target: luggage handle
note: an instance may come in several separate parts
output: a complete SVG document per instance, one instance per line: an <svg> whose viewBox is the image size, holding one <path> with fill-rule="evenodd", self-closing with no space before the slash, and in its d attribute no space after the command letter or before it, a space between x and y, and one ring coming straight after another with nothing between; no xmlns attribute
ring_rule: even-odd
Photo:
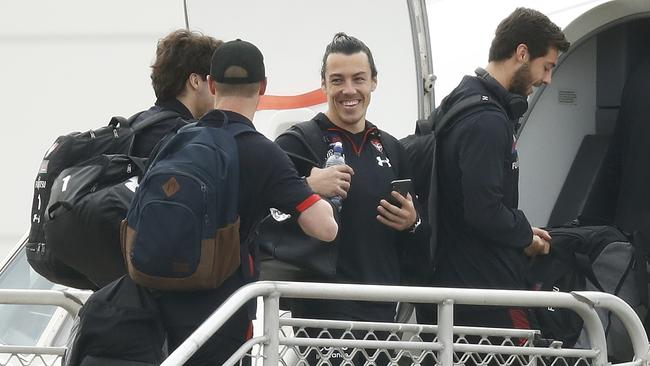
<svg viewBox="0 0 650 366"><path fill-rule="evenodd" d="M140 171L140 175L144 175L145 171L146 173L146 168L148 159L146 158L142 158L133 156L129 156L129 158Z"/></svg>
<svg viewBox="0 0 650 366"><path fill-rule="evenodd" d="M61 208L64 208L68 210L68 211L72 210L72 205L68 202L61 201L57 201L50 205L47 210L48 218L52 220L53 219L54 219L56 215L55 212Z"/></svg>
<svg viewBox="0 0 650 366"><path fill-rule="evenodd" d="M127 119L121 116L112 116L110 120L108 125L115 129L116 128L119 126L126 126L128 123Z"/></svg>

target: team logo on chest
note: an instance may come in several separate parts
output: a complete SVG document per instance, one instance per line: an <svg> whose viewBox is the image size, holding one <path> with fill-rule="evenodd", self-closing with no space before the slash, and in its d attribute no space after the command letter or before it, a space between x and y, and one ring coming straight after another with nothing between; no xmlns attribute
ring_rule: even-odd
<svg viewBox="0 0 650 366"><path fill-rule="evenodd" d="M373 139L370 141L372 145L379 153L383 153L383 147L380 140L378 139Z"/></svg>

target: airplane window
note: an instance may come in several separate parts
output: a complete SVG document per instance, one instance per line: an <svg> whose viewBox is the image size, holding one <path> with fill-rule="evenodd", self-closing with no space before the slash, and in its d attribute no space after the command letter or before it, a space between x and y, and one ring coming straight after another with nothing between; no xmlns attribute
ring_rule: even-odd
<svg viewBox="0 0 650 366"><path fill-rule="evenodd" d="M56 306L34 305L16 305L0 304L0 344L9 345L36 345L56 309ZM23 247L19 252L8 264L0 274L0 289L33 289L50 290L57 286L34 271L29 265Z"/></svg>

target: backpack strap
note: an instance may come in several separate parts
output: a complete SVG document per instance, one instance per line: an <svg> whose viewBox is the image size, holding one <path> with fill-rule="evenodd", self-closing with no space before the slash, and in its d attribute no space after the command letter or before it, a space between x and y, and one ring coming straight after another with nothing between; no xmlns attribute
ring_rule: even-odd
<svg viewBox="0 0 650 366"><path fill-rule="evenodd" d="M280 135L289 135L294 137L300 141L312 157L301 156L290 152L286 153L292 158L305 161L314 166L320 168L324 167L328 144L322 130L315 119L302 122L296 124L291 128Z"/></svg>
<svg viewBox="0 0 650 366"><path fill-rule="evenodd" d="M429 118L425 119L420 119L416 121L416 127L415 134L419 136L432 134L433 130L433 119L435 115L435 111L431 114Z"/></svg>
<svg viewBox="0 0 650 366"><path fill-rule="evenodd" d="M155 113L151 116L141 121L137 121L140 115L146 111L142 111L137 113L127 119L121 116L113 116L110 121L108 125L114 128L121 127L129 127L133 129L134 133L137 133L142 130L147 128L152 125L164 120L170 119L172 118L181 117L181 115L174 111L167 110Z"/></svg>
<svg viewBox="0 0 650 366"><path fill-rule="evenodd" d="M136 121L137 117L132 121L130 120L134 117L129 118L130 123L129 125L133 130L135 134L159 122L170 119L175 118L180 118L181 116L180 114L174 111L168 110L164 110L144 119L140 121ZM136 114L138 117L141 114Z"/></svg>
<svg viewBox="0 0 650 366"><path fill-rule="evenodd" d="M226 124L223 128L232 134L233 137L236 137L241 134L250 132L255 133L260 133L248 124L244 122L231 122Z"/></svg>
<svg viewBox="0 0 650 366"><path fill-rule="evenodd" d="M445 112L440 117L437 109L432 115L435 120L434 122L427 122L433 126L433 130L437 136L450 130L454 126L458 119L457 117L463 113L464 113L479 106L491 106L502 112L507 116L506 111L497 103L493 101L488 95L476 94L461 99L461 100L454 104Z"/></svg>
<svg viewBox="0 0 650 366"><path fill-rule="evenodd" d="M577 267L580 271L587 279L591 281L594 286L601 292L606 292L598 280L593 270L592 262L589 256L585 254L576 252L574 253L575 263Z"/></svg>

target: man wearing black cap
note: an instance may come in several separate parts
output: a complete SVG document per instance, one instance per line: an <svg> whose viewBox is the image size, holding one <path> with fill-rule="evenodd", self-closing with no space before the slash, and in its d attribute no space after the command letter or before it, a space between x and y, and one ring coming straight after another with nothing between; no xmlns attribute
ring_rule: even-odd
<svg viewBox="0 0 650 366"><path fill-rule="evenodd" d="M242 241L242 266L216 290L191 292L167 292L161 299L160 303L167 330L170 350L175 349L229 296L243 285L254 280L256 276L254 261L251 255L255 249L248 247L246 239L256 223L263 218L270 208L274 207L298 217L298 223L307 234L324 241L334 241L338 229L330 204L325 202L309 188L304 179L300 178L288 157L278 146L257 132L250 132L236 136L240 168L239 188L242 193L239 200L240 234ZM216 110L211 111L200 119L199 125L219 128L227 117L228 123L243 123L254 129L252 122L260 97L264 93L267 84L262 54L257 47L246 41L236 40L225 43L216 50L212 58L210 74L208 78L209 90L214 97ZM240 309L185 365L222 365L250 336L249 320L254 313L254 305Z"/></svg>

